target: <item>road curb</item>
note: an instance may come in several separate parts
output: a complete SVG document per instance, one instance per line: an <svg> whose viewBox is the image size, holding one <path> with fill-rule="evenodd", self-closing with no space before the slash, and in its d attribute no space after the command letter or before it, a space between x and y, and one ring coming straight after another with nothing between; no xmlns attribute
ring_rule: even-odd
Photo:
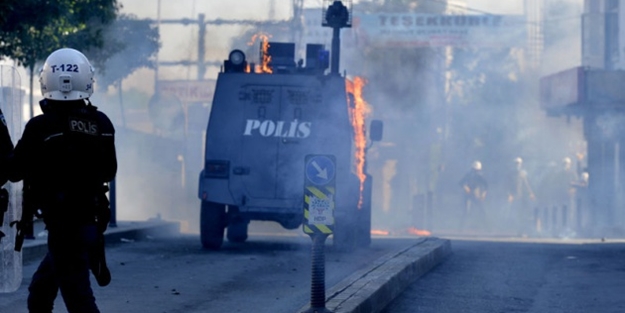
<svg viewBox="0 0 625 313"><path fill-rule="evenodd" d="M326 294L326 308L333 313L375 313L380 312L394 299L399 295L411 284L421 276L445 260L451 253L451 244L449 240L432 237L427 237L409 246L392 252L377 260L370 266L354 273L331 288ZM306 306L297 312L307 312L311 306Z"/></svg>
<svg viewBox="0 0 625 313"><path fill-rule="evenodd" d="M130 221L118 222L116 227L109 227L105 233L105 241L107 245L115 244L125 240L134 241L145 239L151 237L156 238L161 237L172 236L180 233L180 223L155 219L144 221ZM47 239L45 236L32 240L25 240L22 251L22 261L25 263L41 260L47 252Z"/></svg>

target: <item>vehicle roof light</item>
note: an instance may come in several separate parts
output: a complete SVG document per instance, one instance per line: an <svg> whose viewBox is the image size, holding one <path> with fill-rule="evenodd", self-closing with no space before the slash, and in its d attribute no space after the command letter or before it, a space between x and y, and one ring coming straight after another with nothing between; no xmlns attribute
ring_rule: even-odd
<svg viewBox="0 0 625 313"><path fill-rule="evenodd" d="M241 65L245 62L246 58L244 53L240 50L236 49L236 50L231 51L229 55L229 60L232 64L236 66Z"/></svg>

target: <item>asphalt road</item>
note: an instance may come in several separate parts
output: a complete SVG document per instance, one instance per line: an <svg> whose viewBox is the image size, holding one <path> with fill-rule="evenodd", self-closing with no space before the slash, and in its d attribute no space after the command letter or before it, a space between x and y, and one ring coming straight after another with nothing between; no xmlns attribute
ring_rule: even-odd
<svg viewBox="0 0 625 313"><path fill-rule="evenodd" d="M233 244L226 242L221 251L209 251L201 249L198 236L185 234L169 238L158 238L150 240L118 242L107 249L108 261L113 277L111 284L103 289L92 282L97 302L102 312L199 313L221 312L294 313L310 302L311 266L311 239L300 231L280 234L254 234L245 244ZM371 248L358 250L352 253L334 251L329 240L326 244L325 282L328 289L353 273L392 251L419 240L408 238L398 239L381 238L373 240ZM26 309L27 286L38 262L31 262L24 266L24 279L19 291L9 294L0 294L0 312L25 313ZM55 313L67 313L60 296L56 300Z"/></svg>
<svg viewBox="0 0 625 313"><path fill-rule="evenodd" d="M590 313L625 313L625 243L602 242L598 240L591 242L555 241L551 243L539 242L504 242L452 240L451 245L453 253L447 260L415 282L382 311L388 313L458 313L462 312L489 313L517 312L546 313Z"/></svg>

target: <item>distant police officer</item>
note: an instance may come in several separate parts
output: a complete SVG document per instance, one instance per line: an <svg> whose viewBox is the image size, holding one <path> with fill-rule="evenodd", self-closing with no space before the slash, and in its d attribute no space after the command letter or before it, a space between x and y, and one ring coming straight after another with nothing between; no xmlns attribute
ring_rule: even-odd
<svg viewBox="0 0 625 313"><path fill-rule="evenodd" d="M40 73L41 91L44 97L40 104L43 114L32 118L27 124L10 160L9 180L14 181L23 180L42 215L48 232L48 252L33 276L29 289L28 306L30 312L51 312L59 289L69 313L86 313L99 312L90 285L90 264L94 247L98 245L97 207L102 195L102 185L114 179L117 169L116 153L114 143L114 128L108 117L88 101L93 92L94 70L87 58L79 51L63 47L49 55Z"/></svg>
<svg viewBox="0 0 625 313"><path fill-rule="evenodd" d="M482 173L482 163L479 161L474 161L470 171L465 174L460 181L459 184L463 189L464 201L464 206L460 228L463 231L467 220L472 215L480 219L478 221L480 226L484 227L486 222L486 217L484 205L484 202L486 198L488 188L488 184Z"/></svg>

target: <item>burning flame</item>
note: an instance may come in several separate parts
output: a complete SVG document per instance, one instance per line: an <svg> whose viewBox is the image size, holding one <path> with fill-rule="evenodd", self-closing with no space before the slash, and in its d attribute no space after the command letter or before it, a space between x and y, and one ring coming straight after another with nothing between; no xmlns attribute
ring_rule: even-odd
<svg viewBox="0 0 625 313"><path fill-rule="evenodd" d="M269 44L268 40L263 40L261 44L261 59L260 69L262 73L272 73L272 69L269 66L269 62L271 61L271 57L268 52Z"/></svg>
<svg viewBox="0 0 625 313"><path fill-rule="evenodd" d="M356 77L352 80L346 80L346 90L348 93L353 95L353 104L348 96L348 108L350 112L351 123L354 129L354 134L355 150L354 154L355 158L355 167L356 174L360 182L360 194L358 204L359 209L362 207L363 199L364 184L366 179L365 168L365 152L367 142L365 132L365 119L371 111L369 104L363 99L362 90L367 81L360 77Z"/></svg>
<svg viewBox="0 0 625 313"><path fill-rule="evenodd" d="M431 232L430 231L418 229L414 227L411 227L406 230L394 230L393 229L392 234L397 235L404 235L407 233L406 232L411 235L422 236L431 236ZM371 232L372 235L387 236L391 235L391 231L378 229L372 229Z"/></svg>
<svg viewBox="0 0 625 313"><path fill-rule="evenodd" d="M408 233L419 236L430 236L431 234L431 232L426 230L422 230L412 227L411 226L408 230Z"/></svg>
<svg viewBox="0 0 625 313"><path fill-rule="evenodd" d="M371 232L372 235L381 235L386 236L390 234L390 232L388 231L382 230L378 230L372 229Z"/></svg>
<svg viewBox="0 0 625 313"><path fill-rule="evenodd" d="M261 43L260 48L260 65L254 68L250 68L249 71L253 71L255 73L272 73L272 69L269 66L269 62L271 61L271 57L268 53L269 44L269 40L272 36L272 35L260 32L252 36L247 44L249 46L253 46L258 39Z"/></svg>

